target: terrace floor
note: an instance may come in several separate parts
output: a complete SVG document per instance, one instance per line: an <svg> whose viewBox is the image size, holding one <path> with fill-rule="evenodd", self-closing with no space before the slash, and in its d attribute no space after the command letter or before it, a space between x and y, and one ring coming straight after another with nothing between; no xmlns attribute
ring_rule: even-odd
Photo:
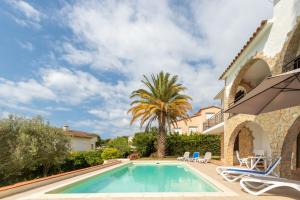
<svg viewBox="0 0 300 200"><path fill-rule="evenodd" d="M76 199L89 199L94 200L98 199L115 200L135 200L140 199L147 200L145 199L175 200L183 199L194 200L198 199L205 200L246 200L250 199L261 200L292 200L300 199L300 193L295 190L288 188L281 188L272 190L270 193L266 193L261 196L254 196L247 193L241 190L240 187L239 182L231 183L224 181L221 176L217 175L215 169L217 165L213 164L188 163L193 167L203 173L220 183L234 192L237 196L213 196L191 197L178 196L170 197L164 197L160 196L154 197L99 197L88 196L90 197L82 196ZM31 195L49 186L43 186L43 187L31 190L5 199L7 200L14 199L26 199L30 200L35 199L35 200L42 199L47 199L49 198L42 198L34 197ZM57 198L50 197L49 199L62 199L61 197ZM75 198L62 198L65 200L70 200ZM25 197L28 196L28 198Z"/></svg>

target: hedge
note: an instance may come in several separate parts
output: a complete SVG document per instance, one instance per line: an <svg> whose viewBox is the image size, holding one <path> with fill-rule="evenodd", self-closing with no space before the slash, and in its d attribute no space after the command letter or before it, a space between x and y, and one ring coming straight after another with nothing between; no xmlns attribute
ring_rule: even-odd
<svg viewBox="0 0 300 200"><path fill-rule="evenodd" d="M212 152L212 155L217 156L221 155L220 154L220 144L221 146L220 136L216 135L205 135L201 134L183 135L174 134L167 136L166 145L166 155L169 156L179 156L183 154L186 151L192 152L199 151L201 155L204 155L206 151Z"/></svg>
<svg viewBox="0 0 300 200"><path fill-rule="evenodd" d="M65 161L60 167L62 171L67 171L79 169L96 165L102 164L103 162L103 160L101 156L102 152L102 151L97 150L95 151L89 151L75 152L71 152L70 154Z"/></svg>
<svg viewBox="0 0 300 200"><path fill-rule="evenodd" d="M216 135L205 135L198 133L197 135L196 133L191 135L187 135L171 134L166 137L166 156L181 156L186 151L192 152L199 151L201 155L208 151L212 152L213 156L220 156L220 144L221 146L220 136ZM136 149L144 157L149 157L152 153L156 152L156 142L157 138L155 133L148 133L142 132L140 133L136 133L133 139L133 145Z"/></svg>

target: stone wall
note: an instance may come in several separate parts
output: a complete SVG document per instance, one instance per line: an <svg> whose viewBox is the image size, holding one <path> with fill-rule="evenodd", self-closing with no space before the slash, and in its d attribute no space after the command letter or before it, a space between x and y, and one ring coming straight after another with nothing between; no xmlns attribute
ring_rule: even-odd
<svg viewBox="0 0 300 200"><path fill-rule="evenodd" d="M233 150L234 142L236 136L240 131L245 129L244 127L250 122L256 123L258 125L262 128L263 132L262 134L266 134L269 140L273 158L279 156L286 157L290 157L293 155L291 153L287 153L282 156L282 150L284 141L289 130L296 120L300 115L300 107L299 106L295 107L272 112L263 114L257 116L249 115L239 114L230 118L226 120L225 124L224 147L224 155L226 164L232 165L234 160L233 154ZM252 147L252 151L254 147L247 143L249 139L241 145L241 156L248 154ZM288 169L295 161L291 162L289 158L288 161L282 163L284 169ZM292 148L292 143L296 140L291 140L289 145L288 143L285 148ZM240 144L244 139L240 138Z"/></svg>
<svg viewBox="0 0 300 200"><path fill-rule="evenodd" d="M238 135L239 139L239 152L241 157L246 157L252 155L253 151L253 137L249 128L243 127L240 131Z"/></svg>

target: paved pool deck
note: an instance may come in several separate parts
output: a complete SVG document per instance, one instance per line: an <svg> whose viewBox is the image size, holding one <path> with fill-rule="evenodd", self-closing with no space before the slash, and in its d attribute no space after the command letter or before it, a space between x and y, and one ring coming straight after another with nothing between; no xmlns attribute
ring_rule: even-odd
<svg viewBox="0 0 300 200"><path fill-rule="evenodd" d="M205 200L246 200L250 199L261 200L295 200L300 199L300 193L295 190L288 188L281 188L275 189L261 196L254 196L247 193L241 190L240 187L239 182L230 183L223 180L221 176L217 175L215 169L217 165L211 164L187 163L192 167L198 171L202 174L209 176L209 179L225 188L228 188L228 194L232 195L221 195L213 196L209 195L197 196L184 196L180 194L175 193L171 196L159 195L161 194L157 193L151 197L147 196L126 196L121 194L113 196L105 196L101 197L97 196L84 194L82 195L77 195L77 197L65 195L62 199L62 195L45 195L44 191L57 186L66 184L68 182L76 181L79 177L84 178L93 175L100 172L93 172L88 174L62 181L38 188L25 192L6 198L4 200L18 200L16 199L25 200L42 200L49 199L53 200L56 199L63 200L86 199L97 200L95 199L104 200L136 200L140 199L147 200L145 199L176 200L183 199L194 200L198 199ZM105 170L109 170L115 167L109 167Z"/></svg>

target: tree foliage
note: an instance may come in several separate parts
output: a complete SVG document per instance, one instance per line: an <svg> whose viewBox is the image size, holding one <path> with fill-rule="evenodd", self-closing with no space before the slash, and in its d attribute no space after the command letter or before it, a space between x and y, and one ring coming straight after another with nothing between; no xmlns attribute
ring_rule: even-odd
<svg viewBox="0 0 300 200"><path fill-rule="evenodd" d="M29 172L41 170L45 177L48 173L50 168L62 163L63 163L68 154L69 148L69 139L63 134L62 129L55 128L44 122L44 120L40 117L35 117L31 119L24 118L10 115L9 118L0 120L0 178L9 183L19 181L17 180L30 179L33 173L27 173Z"/></svg>
<svg viewBox="0 0 300 200"><path fill-rule="evenodd" d="M156 146L157 133L157 129L153 129L153 128L148 132L140 132L135 134L132 141L132 144L141 155L143 157L147 157L151 155L151 153L152 153L156 151L155 144Z"/></svg>
<svg viewBox="0 0 300 200"><path fill-rule="evenodd" d="M114 139L111 139L107 144L108 147L110 147L118 149L120 153L123 156L121 157L126 157L130 154L131 150L131 148L128 142L128 138L126 137L118 137Z"/></svg>
<svg viewBox="0 0 300 200"><path fill-rule="evenodd" d="M180 119L188 119L188 112L192 107L190 103L191 97L186 95L182 94L186 89L182 84L178 83L178 76L172 76L168 73L161 72L156 75L152 74L150 78L144 75L144 79L142 81L146 89L143 88L133 91L130 98L134 99L128 112L132 114L131 124L138 119L140 119L140 124L141 128L146 123L146 132L150 128L153 122L158 122L158 157L164 157L165 153L165 141L167 129L170 129L171 124L175 124Z"/></svg>
<svg viewBox="0 0 300 200"><path fill-rule="evenodd" d="M106 148L105 148L102 153L101 155L102 159L106 160L110 159L121 158L122 156L122 155L118 149L110 147Z"/></svg>

